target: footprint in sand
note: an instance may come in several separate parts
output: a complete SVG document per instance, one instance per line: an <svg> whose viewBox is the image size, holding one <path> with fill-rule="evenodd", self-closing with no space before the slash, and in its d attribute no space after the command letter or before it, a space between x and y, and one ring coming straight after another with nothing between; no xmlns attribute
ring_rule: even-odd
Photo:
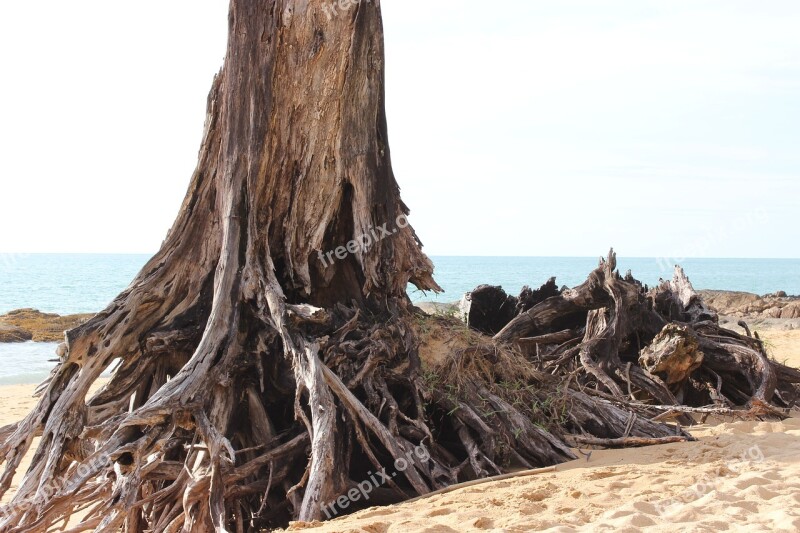
<svg viewBox="0 0 800 533"><path fill-rule="evenodd" d="M365 533L387 533L389 530L389 524L383 523L375 523L365 526L361 527L361 531Z"/></svg>
<svg viewBox="0 0 800 533"><path fill-rule="evenodd" d="M362 518L373 518L387 515L391 513L391 510L387 508L380 508L370 511L363 512L360 516Z"/></svg>
<svg viewBox="0 0 800 533"><path fill-rule="evenodd" d="M527 500L534 502L539 502L545 500L548 496L548 494L541 490L539 491L529 491L522 494L522 497Z"/></svg>
<svg viewBox="0 0 800 533"><path fill-rule="evenodd" d="M640 513L648 515L659 515L659 512L655 505L647 502L634 502L632 505L635 510Z"/></svg>
<svg viewBox="0 0 800 533"><path fill-rule="evenodd" d="M752 486L759 486L768 485L772 484L772 481L763 477L759 474L753 473L743 474L735 483L734 486L739 489L742 490L746 489Z"/></svg>
<svg viewBox="0 0 800 533"><path fill-rule="evenodd" d="M759 504L755 502L747 501L737 501L729 503L729 507L736 507L744 510L750 513L759 513Z"/></svg>
<svg viewBox="0 0 800 533"><path fill-rule="evenodd" d="M759 486L754 489L755 494L761 499L767 501L771 500L777 497L781 496L781 494L763 486Z"/></svg>
<svg viewBox="0 0 800 533"><path fill-rule="evenodd" d="M587 475L587 479L594 480L604 479L610 477L622 475L620 472L616 472L611 470L600 470Z"/></svg>
<svg viewBox="0 0 800 533"><path fill-rule="evenodd" d="M696 529L698 531L726 531L730 530L731 523L717 520L710 520L708 521L702 521L697 524Z"/></svg>
<svg viewBox="0 0 800 533"><path fill-rule="evenodd" d="M630 528L639 528L657 525L652 519L645 515L638 512L626 509L624 510L615 511L604 516L604 519L612 524L604 523L598 524L597 531L635 531Z"/></svg>
<svg viewBox="0 0 800 533"><path fill-rule="evenodd" d="M763 478L772 481L782 481L784 478L783 474L777 470L769 470L761 473Z"/></svg>
<svg viewBox="0 0 800 533"><path fill-rule="evenodd" d="M637 514L632 516L630 521L630 525L637 528L642 528L646 527L655 526L656 522L647 516L645 515L641 515Z"/></svg>
<svg viewBox="0 0 800 533"><path fill-rule="evenodd" d="M494 522L490 519L486 517L475 520L472 525L477 529L484 530L494 529Z"/></svg>
<svg viewBox="0 0 800 533"><path fill-rule="evenodd" d="M520 506L519 510L523 515L527 515L531 516L534 515L538 515L547 511L549 506L539 503Z"/></svg>

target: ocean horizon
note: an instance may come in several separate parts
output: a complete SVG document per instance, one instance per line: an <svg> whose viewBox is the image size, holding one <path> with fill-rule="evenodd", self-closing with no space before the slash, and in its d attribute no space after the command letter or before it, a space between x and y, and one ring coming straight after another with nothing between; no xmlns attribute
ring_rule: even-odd
<svg viewBox="0 0 800 533"><path fill-rule="evenodd" d="M0 254L0 315L19 308L34 308L44 312L63 314L98 312L106 307L135 277L152 255L148 254L38 254ZM600 257L471 256L434 256L435 279L443 289L443 293L422 292L410 285L408 293L414 302L428 301L449 302L458 300L467 292L482 284L499 285L516 296L525 284L535 288L554 276L559 285L571 287L583 282L598 263ZM672 276L674 264L680 263L697 289L729 290L765 294L784 291L790 294L800 294L800 258L691 258L679 260L660 258L626 257L618 254L618 270L623 274L630 269L635 278L650 286Z"/></svg>
<svg viewBox="0 0 800 533"><path fill-rule="evenodd" d="M43 312L66 314L100 312L127 286L152 255L144 254L0 254L0 315L19 308L36 308ZM559 285L574 286L584 281L598 263L600 257L542 257L430 256L436 268L435 278L445 291L439 294L409 288L409 294L414 302L428 301L449 302L458 300L467 292L482 284L500 285L511 294L517 294L525 284L536 288L554 275ZM697 289L721 289L766 294L782 290L790 294L800 294L800 259L692 259L679 261ZM54 364L56 343L0 344L0 385L40 382L46 378ZM618 268L623 275L629 268L637 279L651 286L672 276L674 260L618 256Z"/></svg>

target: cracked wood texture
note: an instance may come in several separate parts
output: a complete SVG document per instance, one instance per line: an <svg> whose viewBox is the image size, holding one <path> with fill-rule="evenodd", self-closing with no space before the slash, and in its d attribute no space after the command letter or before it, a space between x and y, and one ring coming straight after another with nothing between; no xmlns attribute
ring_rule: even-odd
<svg viewBox="0 0 800 533"><path fill-rule="evenodd" d="M409 282L424 290L439 290L413 228L399 221L408 213L392 171L385 113L383 32L379 2L360 2L327 17L323 1L279 0L231 0L227 56L209 94L205 129L197 166L179 214L162 247L127 288L104 311L67 334L58 365L38 391L39 403L23 421L0 429L0 495L8 491L26 453L34 457L11 504L0 510L0 531L40 533L70 523L71 531L248 531L286 525L290 519L319 520L331 502L371 475L404 460L407 467L375 490L370 503L397 501L511 468L551 465L574 457L555 427L529 407L548 404L555 387L514 354L487 342L446 354L439 373L424 370L419 353L419 316L405 293ZM364 235L382 236L342 257L322 262L320 256ZM626 411L611 405L611 421L597 422L601 437L616 438ZM115 360L121 361L110 382L91 398L88 389ZM648 424L646 436L662 437L675 431L666 425ZM497 377L515 385L512 394L495 384Z"/></svg>
<svg viewBox="0 0 800 533"><path fill-rule="evenodd" d="M405 295L408 282L423 290L439 290L413 228L399 221L408 213L392 171L385 113L383 32L379 2L356 2L328 17L324 0L231 0L227 56L209 94L206 126L197 166L179 214L162 247L131 284L101 313L67 334L59 364L38 391L39 403L23 421L0 429L0 495L5 494L29 451L33 459L10 505L0 508L0 532L48 532L69 523L72 531L254 531L327 517L335 500L380 471L391 473L362 505L396 502L458 483L518 469L552 465L575 457L566 442L567 433L609 441L689 437L678 427L652 419L663 413L646 405L633 407L626 394L674 405L676 397L659 379L621 359L641 332L655 336L667 320L646 305L640 286L616 273L613 252L582 286L560 294L554 284L522 296L513 308L520 313L491 340L445 317L424 318ZM709 371L741 370L732 392L768 402L779 385L796 378L791 370L767 362L755 340L728 336L725 344L701 345ZM658 301L673 311L705 319L691 292L664 288ZM365 235L375 236L370 245L322 262L319 257ZM117 358L121 362L109 383L89 398L91 386ZM541 357L537 364L511 345L523 336ZM726 334L712 322L696 322L695 329L707 338ZM423 337L446 336L432 355L422 358Z"/></svg>
<svg viewBox="0 0 800 533"><path fill-rule="evenodd" d="M85 522L99 530L153 528L224 529L231 519L243 526L243 514L226 509L223 473L242 458L231 445L267 449L291 429L270 419L269 410L287 410L307 425L311 451L307 472L285 488L296 518L319 518L320 503L337 495L345 480L336 461L341 453L333 395L325 380L314 336L291 324L289 304L329 307L341 302L378 313L407 306L406 287L410 281L423 290L437 290L430 265L411 226L325 267L316 256L408 214L392 172L384 106L384 63L382 23L378 3L361 3L330 18L322 11L323 3L287 0L233 0L230 5L228 46L224 66L213 82L199 161L181 210L161 249L122 295L96 317L67 335L67 352L48 382L40 388L41 402L24 421L0 433L6 468L0 480L0 491L4 493L36 434L43 437L15 501L33 502L32 510L12 510L2 526L28 530L44 527L72 511L70 504L44 494L47 483L66 476L74 486L83 486L104 469L99 465L79 476L75 465L106 454L132 471L95 484L105 499ZM167 476L163 468L140 464L153 453L168 464L184 454L176 448L182 431L191 431L204 449L192 448L187 468L161 492L143 482L150 475ZM91 400L86 398L89 387L116 357L123 361L110 384ZM269 478L277 488L292 478L288 468L270 467ZM291 454L305 456L305 447L298 446ZM167 498L182 505L160 505ZM289 400L266 400L285 395Z"/></svg>

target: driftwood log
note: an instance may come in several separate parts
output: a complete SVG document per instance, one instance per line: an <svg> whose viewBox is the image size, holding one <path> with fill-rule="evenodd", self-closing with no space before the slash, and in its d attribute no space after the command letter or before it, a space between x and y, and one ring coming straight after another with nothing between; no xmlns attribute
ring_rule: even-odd
<svg viewBox="0 0 800 533"><path fill-rule="evenodd" d="M583 284L550 297L517 314L494 335L495 342L516 345L543 371L555 376L574 379L584 390L597 392L617 401L675 406L674 414L688 413L679 406L708 408L708 413L730 412L730 408L748 409L751 415L782 415L798 404L800 372L770 359L761 340L749 333L742 335L721 327L716 313L704 304L681 267L677 266L673 278L650 289L634 279L630 272L623 277L616 270L616 257L613 249ZM481 299L464 298L472 303L465 317L469 324L493 315L493 310L483 305L511 298L498 287L480 286ZM684 415L681 422L692 423ZM554 285L551 279L543 289Z"/></svg>
<svg viewBox="0 0 800 533"><path fill-rule="evenodd" d="M330 516L333 503L379 473L389 473L366 504L404 500L458 483L512 471L551 465L574 458L567 436L615 444L665 442L689 438L679 426L655 420L665 412L649 405L748 404L765 412L794 401L797 372L768 361L759 341L722 330L684 286L666 284L649 293L631 278L615 274L613 253L582 286L561 292L553 285L522 295L494 338L470 332L454 319L422 316L405 295L408 282L423 290L437 291L431 267L409 222L391 166L384 102L383 34L379 2L352 2L344 9L320 0L231 0L227 58L209 93L207 121L198 164L176 221L159 252L105 310L67 334L58 365L38 391L39 403L23 421L0 429L0 496L7 493L25 455L32 452L32 462L10 504L0 508L0 532L41 532L69 526L70 531L252 531ZM639 364L639 352L673 321L691 327L703 356L697 369L671 354L649 354L658 364L681 364L677 382L668 383ZM89 388L118 359L113 378L91 397ZM420 353L434 335L450 336L432 355Z"/></svg>

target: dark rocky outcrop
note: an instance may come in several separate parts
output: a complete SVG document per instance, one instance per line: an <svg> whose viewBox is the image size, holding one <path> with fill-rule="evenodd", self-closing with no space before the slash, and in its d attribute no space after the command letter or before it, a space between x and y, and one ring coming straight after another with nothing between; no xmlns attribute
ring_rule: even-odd
<svg viewBox="0 0 800 533"><path fill-rule="evenodd" d="M64 332L81 324L93 316L92 314L82 314L62 316L55 314L43 313L35 309L18 309L0 317L0 342L23 342L27 341L44 342L60 342L64 340Z"/></svg>
<svg viewBox="0 0 800 533"><path fill-rule="evenodd" d="M720 314L739 318L760 319L795 319L800 318L800 297L794 296L787 296L784 291L762 296L746 292L711 290L697 291L706 304Z"/></svg>
<svg viewBox="0 0 800 533"><path fill-rule="evenodd" d="M32 334L30 332L18 327L0 324L0 342L5 343L24 342L32 340Z"/></svg>

